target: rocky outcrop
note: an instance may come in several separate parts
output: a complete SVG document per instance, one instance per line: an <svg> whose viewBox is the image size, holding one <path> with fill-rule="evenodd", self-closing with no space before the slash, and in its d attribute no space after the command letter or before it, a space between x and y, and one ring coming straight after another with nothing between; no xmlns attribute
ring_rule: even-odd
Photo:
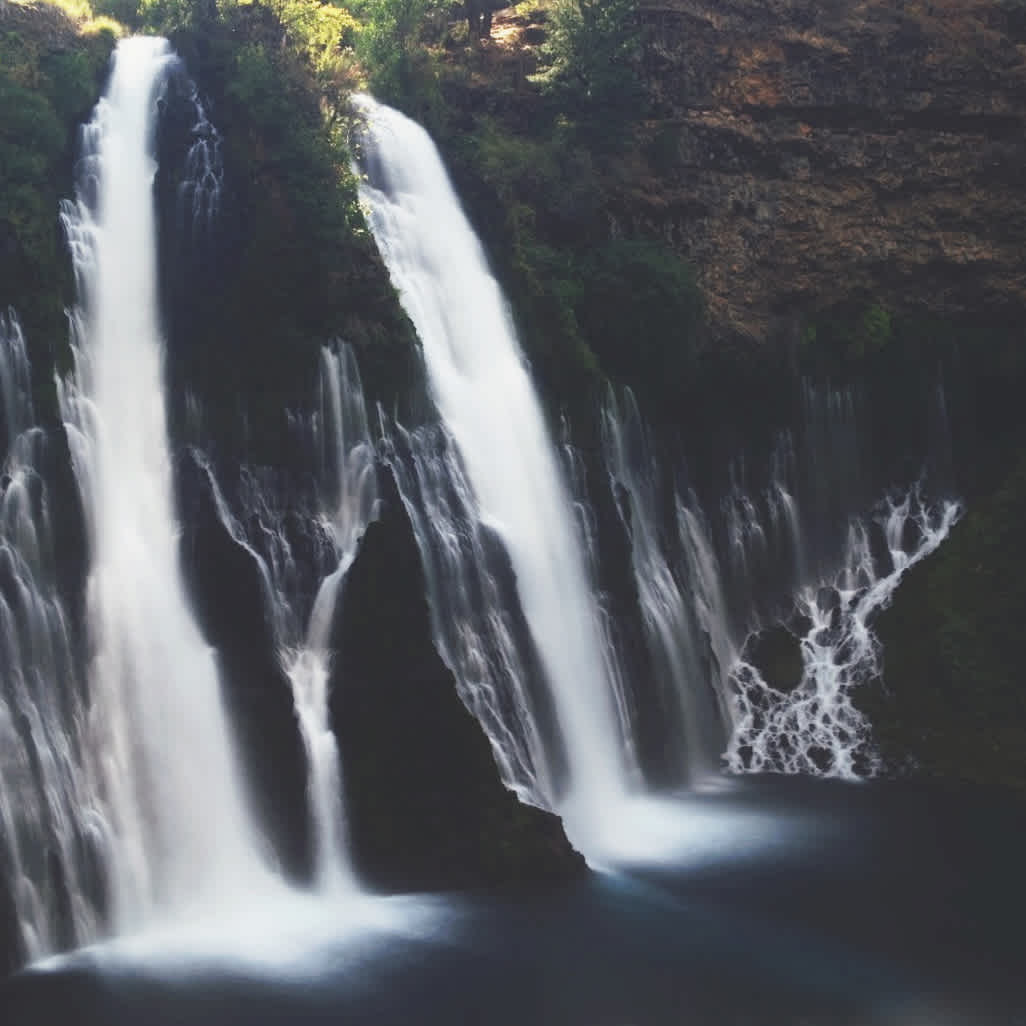
<svg viewBox="0 0 1026 1026"><path fill-rule="evenodd" d="M867 0L858 4L802 0L641 0L639 7L647 35L643 72L657 118L646 124L640 152L630 157L613 205L616 230L662 234L695 265L708 300L714 330L759 338L792 329L799 316L859 297L874 297L894 309L919 307L944 315L1026 304L1026 267L1020 257L1026 214L1023 168L1026 155L1026 47L1015 21L1016 4L994 0Z"/></svg>
<svg viewBox="0 0 1026 1026"><path fill-rule="evenodd" d="M358 873L368 885L386 890L435 889L534 885L572 878L584 871L583 858L571 848L556 815L522 804L502 786L486 736L457 696L454 678L433 647L419 552L390 472L383 472L384 497L381 518L368 529L345 585L333 641L338 657L330 711L341 751L350 843Z"/></svg>

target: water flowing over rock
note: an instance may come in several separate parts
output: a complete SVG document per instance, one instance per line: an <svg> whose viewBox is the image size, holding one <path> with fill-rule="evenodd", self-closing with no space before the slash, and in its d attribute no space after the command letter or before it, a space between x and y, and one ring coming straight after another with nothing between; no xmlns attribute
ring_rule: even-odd
<svg viewBox="0 0 1026 1026"><path fill-rule="evenodd" d="M58 592L53 539L53 500L46 473L52 437L36 423L26 343L14 312L0 317L0 408L5 449L0 500L0 833L0 968L14 968L19 962L91 940L103 925L109 831L87 751L91 729L83 684L77 668L80 656L67 606Z"/></svg>
<svg viewBox="0 0 1026 1026"><path fill-rule="evenodd" d="M366 123L361 142L367 180L362 188L375 238L421 340L431 394L455 442L478 506L477 516L500 538L510 558L521 607L545 677L566 757L566 780L534 797L585 824L597 822L607 804L625 794L634 773L622 691L612 654L607 650L566 485L499 286L488 269L481 245L466 221L436 149L424 130L402 115L364 96L356 102ZM535 780L554 779L555 762L547 757L544 768L535 768Z"/></svg>
<svg viewBox="0 0 1026 1026"><path fill-rule="evenodd" d="M162 375L162 343L156 291L156 226L152 185L156 103L164 76L175 59L165 40L134 38L118 46L110 85L84 135L78 200L62 210L82 303L74 318L75 374L63 383L61 402L88 521L91 561L87 615L93 653L88 679L97 735L90 740L112 832L113 919L120 928L202 899L204 894L240 891L257 885L264 875L260 842L250 818L221 699L217 666L195 623L186 598L179 559Z"/></svg>

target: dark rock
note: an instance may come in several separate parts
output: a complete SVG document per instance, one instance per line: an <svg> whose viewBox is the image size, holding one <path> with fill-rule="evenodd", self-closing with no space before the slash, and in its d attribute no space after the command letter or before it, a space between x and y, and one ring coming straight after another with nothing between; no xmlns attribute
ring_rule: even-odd
<svg viewBox="0 0 1026 1026"><path fill-rule="evenodd" d="M369 527L349 575L336 621L334 646L338 654L330 711L341 753L350 843L357 871L368 885L385 890L441 889L527 885L570 879L584 871L583 858L569 845L557 816L520 803L501 783L487 738L457 695L454 678L433 647L420 555L390 472L384 471L381 519Z"/></svg>
<svg viewBox="0 0 1026 1026"><path fill-rule="evenodd" d="M854 693L856 703L874 725L874 738L890 770L903 771L911 765L922 774L1026 789L1026 700L1021 683L1022 624L1026 618L1026 588L1022 571L1026 558L1026 539L1021 528L1026 511L1026 462L1022 458L995 492L978 500L939 550L906 573L891 605L879 615L876 626L883 653L883 677Z"/></svg>
<svg viewBox="0 0 1026 1026"><path fill-rule="evenodd" d="M25 963L26 955L21 942L19 925L13 898L10 889L10 882L0 873L0 979L4 978Z"/></svg>
<svg viewBox="0 0 1026 1026"><path fill-rule="evenodd" d="M766 683L780 692L791 692L802 682L803 664L800 638L786 625L778 624L750 636L745 645L742 657L745 661L756 667Z"/></svg>
<svg viewBox="0 0 1026 1026"><path fill-rule="evenodd" d="M198 620L208 642L217 649L230 723L234 725L253 805L286 873L296 879L308 878L311 867L309 827L306 796L307 760L296 720L290 686L279 662L267 617L261 573L253 556L229 534L220 521L206 476L189 457L179 460L179 485L185 530L182 546L183 569L195 602Z"/></svg>

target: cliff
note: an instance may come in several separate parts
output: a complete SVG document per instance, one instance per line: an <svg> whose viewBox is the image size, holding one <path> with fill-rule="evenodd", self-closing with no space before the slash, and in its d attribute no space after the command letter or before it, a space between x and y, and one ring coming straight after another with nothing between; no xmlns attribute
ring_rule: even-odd
<svg viewBox="0 0 1026 1026"><path fill-rule="evenodd" d="M600 167L602 231L608 236L661 238L693 265L705 297L713 339L795 338L808 319L847 303L875 302L889 309L948 317L1024 307L1026 275L1019 248L1026 221L1023 165L1026 154L1026 27L1018 0L819 2L815 0L638 0L642 42L635 66L643 88L630 129L629 145ZM449 56L466 71L446 97L479 118L484 112L524 135L547 116L533 74L545 62L546 6L498 13L492 41L479 54Z"/></svg>
<svg viewBox="0 0 1026 1026"><path fill-rule="evenodd" d="M987 0L936 0L932 3L875 0L854 4L813 0L684 0L656 3L641 2L641 16L648 30L642 70L657 118L645 124L646 156L626 176L615 202L620 222L662 234L696 265L714 323L753 337L789 327L796 316L865 295L896 309L917 306L946 316L997 305L1021 307L1026 299L1026 271L1020 255L1026 216L1023 169L1026 152L1026 48L1013 5Z"/></svg>

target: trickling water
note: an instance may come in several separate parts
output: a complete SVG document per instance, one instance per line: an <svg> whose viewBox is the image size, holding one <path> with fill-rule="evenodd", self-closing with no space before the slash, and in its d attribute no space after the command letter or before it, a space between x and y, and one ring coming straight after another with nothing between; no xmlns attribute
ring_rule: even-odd
<svg viewBox="0 0 1026 1026"><path fill-rule="evenodd" d="M685 565L675 567L669 538L663 537L665 488L632 392L626 391L621 409L611 394L603 411L603 445L610 482L621 520L630 541L632 563L653 671L663 696L667 714L674 725L668 731L682 781L715 771L726 739L718 704L715 672L707 656L709 628L725 611L714 608L720 600L713 590L719 573L709 562L713 559L702 526L673 493L681 518L669 525L680 530Z"/></svg>
<svg viewBox="0 0 1026 1026"><path fill-rule="evenodd" d="M852 703L852 691L877 673L877 647L870 628L874 614L887 605L904 571L941 544L960 509L953 501L926 506L917 490L859 520L859 500L864 491L855 400L851 391L816 388L803 384L802 450L798 453L790 431L778 436L762 487L751 489L743 461L730 467L730 488L719 504L719 531L713 531L694 493L685 495L664 476L631 393L609 398L603 412L603 447L610 483L630 543L635 578L653 669L667 698L666 743L685 754L684 771L712 769L723 760L735 772L769 770L856 777L874 771L869 724ZM786 694L771 687L741 655L751 634L792 617L809 623L801 643L804 669L800 686ZM869 537L879 531L887 551L886 566L874 560Z"/></svg>
<svg viewBox="0 0 1026 1026"><path fill-rule="evenodd" d="M383 444L384 456L392 469L417 542L424 568L435 646L455 677L463 700L482 725L490 741L502 781L526 800L543 805L557 787L549 772L552 739L542 736L545 717L537 715L538 696L531 696L528 683L536 676L534 649L516 617L520 609L492 533L482 522L479 508L452 439L444 425L429 425L410 433L397 424L386 428Z"/></svg>
<svg viewBox="0 0 1026 1026"><path fill-rule="evenodd" d="M209 120L194 84L191 97L195 110L196 120L192 128L193 141L187 153L183 178L178 190L178 201L181 220L180 230L184 235L187 224L193 241L201 241L210 235L219 209L224 176L224 170L221 158L221 138L216 128Z"/></svg>
<svg viewBox="0 0 1026 1026"><path fill-rule="evenodd" d="M26 958L34 958L95 937L100 923L98 877L107 832L82 761L82 698L67 615L54 582L50 501L44 478L44 457L50 439L35 423L27 349L20 327L13 314L0 317L0 391L6 446L0 500L0 816L0 881L9 881Z"/></svg>
<svg viewBox="0 0 1026 1026"><path fill-rule="evenodd" d="M69 239L81 304L73 319L75 374L60 387L62 407L88 521L92 565L86 598L93 656L90 667L90 745L115 837L113 884L114 923L120 928L218 893L246 891L264 879L260 844L250 820L226 722L213 653L204 642L189 609L180 569L163 385L163 348L156 290L153 141L157 100L166 71L176 59L164 40L134 37L117 45L110 85L83 137L77 202L65 204L61 215Z"/></svg>
<svg viewBox="0 0 1026 1026"><path fill-rule="evenodd" d="M232 536L250 552L259 567L264 584L264 596L279 657L291 685L298 723L308 758L310 818L313 830L315 879L321 888L332 890L355 887L346 838L339 750L330 723L329 690L332 662L331 633L344 582L366 528L376 515L377 487L375 457L357 365L349 346L321 350L321 408L312 421L311 441L320 451L318 511L298 510L295 496L289 496L290 516L287 523L273 483L262 483L254 470L243 468L233 504L225 498L210 461L197 450L193 454L207 475L221 522ZM291 540L298 518L315 566L301 567ZM317 581L311 603L306 579L311 570Z"/></svg>
<svg viewBox="0 0 1026 1026"><path fill-rule="evenodd" d="M502 295L426 131L403 116L365 96L356 102L367 123L362 139L367 177L361 188L374 236L421 340L432 395L455 442L474 494L479 518L501 538L512 564L519 598L550 692L569 771L564 797L551 790L542 797L585 825L627 788L632 762L624 726L619 721L616 682L609 677L596 605L589 586L566 486ZM554 779L552 759L546 768L534 770L537 781Z"/></svg>
<svg viewBox="0 0 1026 1026"><path fill-rule="evenodd" d="M820 774L850 778L868 775L880 768L871 743L871 724L852 702L853 690L879 673L879 645L871 630L872 617L888 606L905 571L932 553L943 542L960 513L960 504L950 501L928 508L914 491L898 502L888 502L872 522L852 521L841 571L830 581L801 589L796 599L797 611L810 625L801 640L802 678L792 693L782 693L765 682L755 667L741 660L732 673L737 711L736 725L727 752L727 763L733 771L767 771ZM878 568L868 538L875 524L885 537L889 566ZM910 528L916 538L909 548L907 540Z"/></svg>
<svg viewBox="0 0 1026 1026"><path fill-rule="evenodd" d="M321 884L338 887L351 880L344 833L340 763L336 740L330 726L328 685L331 665L330 635L336 607L340 599L346 575L356 555L362 535L375 515L377 500L376 471L359 374L351 350L346 346L336 353L322 351L322 455L327 495L322 520L334 544L337 565L322 581L314 601L303 643L288 655L286 665L311 769L311 804L316 834L316 869Z"/></svg>

